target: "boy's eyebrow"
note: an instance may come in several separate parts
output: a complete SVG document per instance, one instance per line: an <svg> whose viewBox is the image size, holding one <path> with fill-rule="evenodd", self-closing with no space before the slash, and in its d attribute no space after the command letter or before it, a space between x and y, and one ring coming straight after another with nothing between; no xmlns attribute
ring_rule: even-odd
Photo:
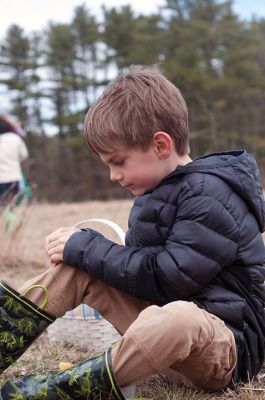
<svg viewBox="0 0 265 400"><path fill-rule="evenodd" d="M107 163L111 163L117 156L118 155L114 154L110 156L105 158L104 160L103 158L103 162Z"/></svg>
<svg viewBox="0 0 265 400"><path fill-rule="evenodd" d="M106 157L104 161L106 163L110 163L114 161L114 160L118 158L123 157L119 152L116 152L110 155L111 156L106 156Z"/></svg>
<svg viewBox="0 0 265 400"><path fill-rule="evenodd" d="M110 156L109 158L105 158L104 162L107 163L109 163L113 161L115 157L116 156Z"/></svg>

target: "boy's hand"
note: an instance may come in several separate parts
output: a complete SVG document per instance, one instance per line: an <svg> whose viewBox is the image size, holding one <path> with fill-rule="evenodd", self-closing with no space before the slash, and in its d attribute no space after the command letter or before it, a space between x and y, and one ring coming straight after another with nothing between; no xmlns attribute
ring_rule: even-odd
<svg viewBox="0 0 265 400"><path fill-rule="evenodd" d="M75 233L80 231L80 229L71 227L64 227L58 229L48 236L47 235L46 242L46 251L50 259L50 263L54 266L56 266L63 262L63 256L64 248L66 243L70 237L72 235Z"/></svg>

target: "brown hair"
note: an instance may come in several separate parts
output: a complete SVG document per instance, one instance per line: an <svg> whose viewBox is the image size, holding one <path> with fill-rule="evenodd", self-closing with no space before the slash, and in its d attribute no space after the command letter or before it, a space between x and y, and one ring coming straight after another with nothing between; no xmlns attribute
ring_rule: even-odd
<svg viewBox="0 0 265 400"><path fill-rule="evenodd" d="M0 134L6 133L9 132L15 132L15 126L13 122L7 116L0 114Z"/></svg>
<svg viewBox="0 0 265 400"><path fill-rule="evenodd" d="M179 90L157 70L151 67L147 68L136 66L131 68L128 72L121 75L116 78L88 111L85 120L85 138L88 145L95 153L108 152L117 150L121 147L127 148L138 148L144 150L148 148L151 143L154 133L161 131L168 133L173 139L177 153L181 156L189 153L189 141L188 114L185 102Z"/></svg>

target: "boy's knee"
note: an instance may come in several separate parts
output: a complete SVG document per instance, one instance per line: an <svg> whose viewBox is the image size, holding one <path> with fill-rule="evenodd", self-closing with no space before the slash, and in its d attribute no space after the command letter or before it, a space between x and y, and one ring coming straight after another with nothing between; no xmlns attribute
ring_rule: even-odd
<svg viewBox="0 0 265 400"><path fill-rule="evenodd" d="M156 335L164 337L167 336L176 335L176 332L181 332L184 338L185 335L196 337L203 336L203 332L207 337L210 333L211 327L208 322L203 311L198 308L193 302L177 301L161 307L154 305L148 307L141 312L132 327L133 330L137 329L138 332L145 332L156 333Z"/></svg>
<svg viewBox="0 0 265 400"><path fill-rule="evenodd" d="M143 310L138 317L128 329L124 336L125 340L135 343L138 349L142 348L149 354L154 354L153 359L159 360L163 358L163 363L169 365L182 357L187 357L192 350L196 354L200 352L212 339L213 335L213 330L206 317L203 311L198 308L195 304L181 301L176 301L161 307L152 305ZM168 354L165 361L161 354Z"/></svg>

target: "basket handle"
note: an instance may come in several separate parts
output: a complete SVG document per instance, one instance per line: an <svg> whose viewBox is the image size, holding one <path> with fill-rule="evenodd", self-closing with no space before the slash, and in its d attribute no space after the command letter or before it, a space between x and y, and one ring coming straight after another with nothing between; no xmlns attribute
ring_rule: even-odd
<svg viewBox="0 0 265 400"><path fill-rule="evenodd" d="M98 218L93 218L91 219L83 220L75 224L74 227L79 227L85 223L90 222L98 222L108 226L113 229L113 230L117 235L121 241L122 244L125 244L125 233L121 227L117 224L110 220Z"/></svg>
<svg viewBox="0 0 265 400"><path fill-rule="evenodd" d="M43 302L39 307L41 309L42 309L47 305L48 301L48 290L45 286L41 285L32 285L32 286L25 290L25 291L22 295L24 296L30 291L35 288L39 288L43 289L45 294L45 298Z"/></svg>

